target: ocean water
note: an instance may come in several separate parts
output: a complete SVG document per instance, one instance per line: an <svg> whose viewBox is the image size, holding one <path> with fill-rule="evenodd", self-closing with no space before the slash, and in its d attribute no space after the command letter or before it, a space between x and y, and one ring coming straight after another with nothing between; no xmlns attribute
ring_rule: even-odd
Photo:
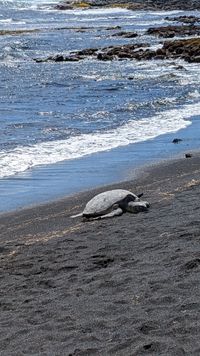
<svg viewBox="0 0 200 356"><path fill-rule="evenodd" d="M136 42L148 42L152 48L161 46L159 39L144 33L150 27L170 24L165 20L166 16L177 16L185 14L200 16L198 12L173 11L169 12L134 12L123 9L101 9L58 11L53 8L56 1L22 0L0 1L0 30L37 30L29 33L0 36L0 208L0 212L6 211L62 197L79 191L129 178L134 175L134 169L149 162L153 162L179 154L187 150L199 148L200 90L200 64L189 64L179 60L153 61L140 62L127 60L103 62L89 58L79 62L53 63L35 63L34 58L43 58L60 53L66 54L70 52L86 48L99 48L111 45ZM127 39L111 36L119 30L109 28L119 26L124 31L135 31L140 35L135 39ZM171 143L174 137L184 138L178 146Z"/></svg>

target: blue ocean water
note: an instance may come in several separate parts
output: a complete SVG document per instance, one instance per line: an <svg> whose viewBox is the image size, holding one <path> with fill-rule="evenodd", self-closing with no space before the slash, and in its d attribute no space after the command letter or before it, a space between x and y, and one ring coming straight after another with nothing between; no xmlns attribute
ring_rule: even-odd
<svg viewBox="0 0 200 356"><path fill-rule="evenodd" d="M124 9L103 9L59 11L53 8L56 1L22 0L0 1L0 30L38 30L27 33L0 36L0 197L0 211L10 210L64 196L88 188L129 178L134 168L146 163L170 157L182 151L199 148L200 78L200 69L198 64L190 64L177 60L139 62L127 60L103 62L90 58L79 62L53 63L36 63L34 59L91 47L98 48L116 44L130 43L134 40L111 36L118 31L114 26L120 26L123 31L136 31L139 35L133 42L148 42L152 48L161 46L159 39L144 34L149 27L170 24L164 17L191 14L200 16L198 12L173 11L169 12L134 12ZM181 145L172 145L171 140L178 135L185 138Z"/></svg>

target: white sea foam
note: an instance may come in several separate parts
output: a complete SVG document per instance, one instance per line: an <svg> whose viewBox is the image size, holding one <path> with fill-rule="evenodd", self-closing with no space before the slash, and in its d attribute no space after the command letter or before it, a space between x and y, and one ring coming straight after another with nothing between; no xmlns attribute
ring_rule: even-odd
<svg viewBox="0 0 200 356"><path fill-rule="evenodd" d="M148 47L149 49L155 51L162 48L163 46L163 44L157 43L159 44L155 44Z"/></svg>
<svg viewBox="0 0 200 356"><path fill-rule="evenodd" d="M199 98L200 96L200 92L197 90L195 90L191 92L188 94L189 97L194 98Z"/></svg>
<svg viewBox="0 0 200 356"><path fill-rule="evenodd" d="M4 19L0 20L0 24L8 25L12 24L13 26L13 24L22 25L26 24L26 21L21 21L16 19L8 18L6 19Z"/></svg>
<svg viewBox="0 0 200 356"><path fill-rule="evenodd" d="M0 151L0 176L1 178L25 171L32 167L40 165L52 164L60 161L79 158L87 155L112 149L130 144L148 140L163 134L175 132L191 124L190 118L195 115L199 115L200 111L200 103L190 105L186 105L181 108L172 110L165 111L153 117L135 121L133 120L115 129L104 132L98 132L91 134L84 134L64 140L60 140L40 143L30 146L24 146L18 147L13 150L8 152L4 151Z"/></svg>
<svg viewBox="0 0 200 356"><path fill-rule="evenodd" d="M51 4L55 4L59 1L55 0L42 0L44 1L38 0L0 0L0 6L2 3L5 7L6 6L14 8L26 9L29 8L36 9L41 6L48 6L46 7L53 5Z"/></svg>
<svg viewBox="0 0 200 356"><path fill-rule="evenodd" d="M168 105L176 103L176 97L165 97L167 98L163 98L157 99L151 102L147 101L148 102L132 103L131 102L126 105L125 108L126 111L134 111L139 108L142 107L147 107L151 106L151 107L155 108Z"/></svg>
<svg viewBox="0 0 200 356"><path fill-rule="evenodd" d="M80 15L81 17L87 15L102 15L117 14L121 14L130 13L130 10L126 9L119 8L115 7L117 8L104 8L84 9L78 9L68 10L67 12L68 14L73 13L76 15ZM104 17L103 19L107 19L107 16L106 18ZM102 18L100 18L98 17L98 20ZM58 11L60 11L59 9ZM123 17L124 19L124 16Z"/></svg>
<svg viewBox="0 0 200 356"><path fill-rule="evenodd" d="M145 21L141 21L137 23L141 26L149 27L149 26L153 27L155 25L161 25L166 22L165 20L160 18L161 19L151 19L151 21L147 20Z"/></svg>
<svg viewBox="0 0 200 356"><path fill-rule="evenodd" d="M173 10L171 11L160 11L150 12L152 11L148 12L153 15L160 15L164 16L165 15L169 15L167 16L172 15L179 14L185 12L182 10Z"/></svg>
<svg viewBox="0 0 200 356"><path fill-rule="evenodd" d="M0 23L12 23L13 19L12 21L12 18L6 18L8 19L4 19L0 20Z"/></svg>

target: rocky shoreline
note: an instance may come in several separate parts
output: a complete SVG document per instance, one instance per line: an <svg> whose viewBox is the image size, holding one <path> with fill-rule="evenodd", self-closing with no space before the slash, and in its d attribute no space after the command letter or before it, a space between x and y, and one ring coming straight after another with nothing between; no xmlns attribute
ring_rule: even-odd
<svg viewBox="0 0 200 356"><path fill-rule="evenodd" d="M62 55L50 56L45 59L36 59L36 62L45 62L49 61L58 62L62 62L79 61L91 57L95 59L103 61L107 61L127 59L145 60L156 59L176 59L180 58L190 63L200 63L200 39L193 39L170 41L164 42L163 46L155 51L150 48L143 48L148 46L144 44L130 44L119 46L112 46L104 48L99 50L94 48L86 49L81 51L73 52L68 56Z"/></svg>
<svg viewBox="0 0 200 356"><path fill-rule="evenodd" d="M151 44L149 43L138 42L139 35L135 32L118 31L120 28L115 29L111 28L107 30L118 30L109 34L110 37L120 37L133 39L137 37L137 41L128 44L118 45L113 45L103 48L89 48L78 51L70 52L67 56L61 53L45 58L36 58L35 62L49 62L47 61L61 62L78 61L83 60L89 57L97 60L106 61L130 59L141 60L160 59L158 60L169 59L175 59L179 58L189 62L199 63L200 61L200 37L200 18L193 16L181 16L172 18L166 17L165 21L173 21L178 24L149 28L144 35L150 35L162 39L157 49L152 49ZM176 36L182 37L181 39L173 40L167 40Z"/></svg>
<svg viewBox="0 0 200 356"><path fill-rule="evenodd" d="M113 0L97 0L81 1L77 0L73 1L67 0L56 5L55 8L59 10L68 10L76 8L99 7L124 7L131 10L171 10L200 10L200 4L199 0L194 0L187 2L183 0L177 1L178 0L173 0L169 2L165 1L157 0L136 0L132 1L120 0L120 2Z"/></svg>

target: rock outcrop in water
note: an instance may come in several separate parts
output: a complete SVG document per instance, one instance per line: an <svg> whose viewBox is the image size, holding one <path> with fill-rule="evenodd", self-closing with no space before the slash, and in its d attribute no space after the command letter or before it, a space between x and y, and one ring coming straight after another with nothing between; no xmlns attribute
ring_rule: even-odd
<svg viewBox="0 0 200 356"><path fill-rule="evenodd" d="M139 35L135 32L130 32L122 31L120 32L115 33L111 36L113 37L117 37L130 38L134 38L138 36Z"/></svg>
<svg viewBox="0 0 200 356"><path fill-rule="evenodd" d="M103 61L107 61L127 59L133 59L140 60L181 58L189 62L200 62L200 39L194 37L189 39L163 42L162 47L155 50L151 49L150 45L142 43L136 44L128 44L96 49L92 48L81 50L83 51L72 52L67 56L60 54L43 59L35 60L38 62L53 61L57 62L64 61L77 61L82 60L88 57ZM92 7L125 7L131 10L175 10L179 9L184 10L189 10L200 9L200 0L192 0L188 2L181 0L173 0L169 2L162 0L140 0L130 1L122 0L118 2L114 0L92 0L85 2L67 0L56 5L56 9L63 10L71 9L75 7L83 8ZM183 23L185 25L163 26L149 28L146 33L148 35L153 35L162 38L172 38L176 36L200 36L200 27L197 22L200 22L200 18L193 15L183 15L185 16L173 17L166 17L165 20ZM121 31L110 35L114 37L120 36L126 38L132 38L137 37L137 33Z"/></svg>
<svg viewBox="0 0 200 356"><path fill-rule="evenodd" d="M40 29L18 29L16 30L0 30L0 36L12 36L16 35L29 34L29 33L32 34L30 33L40 32Z"/></svg>
<svg viewBox="0 0 200 356"><path fill-rule="evenodd" d="M147 43L132 43L120 45L113 45L103 48L88 48L74 52L70 52L67 56L61 53L45 58L34 59L37 62L45 62L49 61L58 62L66 62L79 61L89 57L95 59L103 61L107 61L129 59L141 60L160 59L175 59L180 58L190 62L200 63L200 38L196 38L196 36L200 36L200 25L198 25L200 18L195 16L183 15L185 16L173 17L165 17L165 21L173 21L183 23L185 25L174 25L151 27L146 31L145 35L155 36L163 39L166 38L172 38L176 36L183 37L193 36L193 38L189 38L170 41L164 41L160 44L160 48L156 49L151 48L151 45ZM125 31L119 26L105 28L104 30L122 30L119 32L114 32L108 36L112 37L134 38L138 36L137 32ZM84 31L89 28L75 28L76 31ZM4 31L0 31L0 33L4 34Z"/></svg>
<svg viewBox="0 0 200 356"><path fill-rule="evenodd" d="M156 50L152 50L146 43L133 44L129 44L116 46L110 46L105 48L99 49L93 48L85 49L80 51L72 52L67 56L60 54L53 56L48 57L44 59L36 59L36 62L48 62L46 61L60 62L79 61L85 59L89 57L99 60L103 61L107 61L129 59L141 60L160 59L175 59L180 58L188 62L193 62L200 63L200 38L192 38L190 39L186 39L170 41L165 41L162 47Z"/></svg>
<svg viewBox="0 0 200 356"><path fill-rule="evenodd" d="M200 63L200 38L193 38L189 39L180 40L172 41L168 41L164 43L162 50L163 54L165 58L181 58L187 61L188 62L193 62Z"/></svg>
<svg viewBox="0 0 200 356"><path fill-rule="evenodd" d="M141 45L139 49L134 46L129 45L113 47L108 49L105 49L97 54L97 59L102 60L125 59L125 58L132 59L140 60L161 59L173 59L180 58L185 60L189 62L195 62L200 63L200 38L193 38L191 39L180 40L172 41L168 41L164 42L163 46L155 51L150 48L144 48L145 44Z"/></svg>
<svg viewBox="0 0 200 356"><path fill-rule="evenodd" d="M163 37L168 38L178 36L194 36L200 35L200 26L198 26L191 24L193 25L181 26L166 26L149 28L147 31L147 34L151 35L155 35L159 37Z"/></svg>
<svg viewBox="0 0 200 356"><path fill-rule="evenodd" d="M148 44L142 43L138 44L130 44L115 46L111 46L100 49L94 48L84 49L79 51L73 52L72 52L67 56L60 54L62 55L51 56L44 59L36 59L36 62L42 62L53 61L57 62L64 61L75 61L84 59L90 57L100 60L110 60L128 58L134 58L137 49L140 48L148 46Z"/></svg>
<svg viewBox="0 0 200 356"><path fill-rule="evenodd" d="M188 16L184 15L186 16L172 17L165 17L165 20L170 21L179 22L189 24L193 24L197 22L200 22L200 18L195 16Z"/></svg>
<svg viewBox="0 0 200 356"><path fill-rule="evenodd" d="M141 9L150 10L170 10L168 11L175 10L191 10L200 9L200 4L199 0L193 0L189 1L181 0L173 0L169 1L163 0L134 0L134 2L130 1L129 2L128 8L132 10L137 10L137 6L139 5Z"/></svg>
<svg viewBox="0 0 200 356"><path fill-rule="evenodd" d="M180 1L176 0L167 1L163 0L136 0L132 1L128 0L129 1L123 0L118 1L116 0L91 0L84 2L77 0L66 0L55 6L56 10L68 10L76 8L101 7L124 7L134 11L135 10L174 10L191 10L200 9L200 4L199 0L193 0L189 1L181 0Z"/></svg>

